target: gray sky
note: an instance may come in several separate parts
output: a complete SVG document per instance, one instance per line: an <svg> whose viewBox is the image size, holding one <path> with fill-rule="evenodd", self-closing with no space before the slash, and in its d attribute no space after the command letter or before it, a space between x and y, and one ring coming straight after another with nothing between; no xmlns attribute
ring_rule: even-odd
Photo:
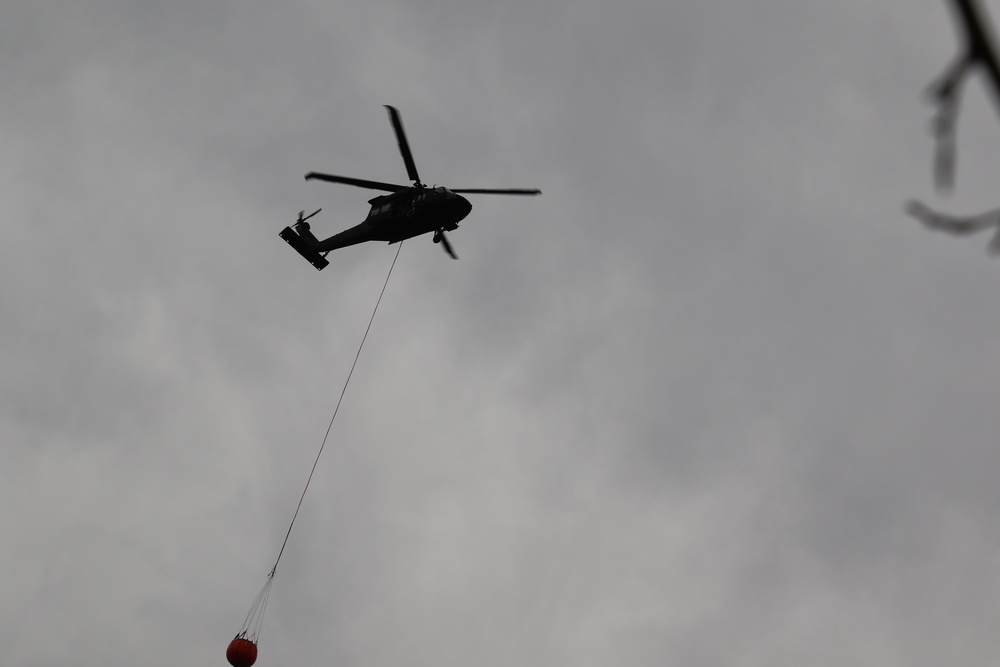
<svg viewBox="0 0 1000 667"><path fill-rule="evenodd" d="M959 125L957 190L945 200L932 189L931 109L920 94L956 53L952 19L943 1L506 2L55 3L14 1L0 5L0 183L0 393L0 563L0 663L19 667L219 664L275 557L396 247L374 244L342 249L319 274L276 236L300 209L323 208L313 230L330 235L363 219L371 192L302 180L311 169L399 183L407 178L382 104L398 106L423 180L455 187L540 187L541 198L475 197L473 213L450 238L462 260L454 263L426 237L407 241L275 579L261 643L260 665L890 665L995 663L1000 595L999 469L1000 295L986 237L958 239L927 231L902 212L910 196L961 214L997 206L1000 126L979 79L969 81Z"/></svg>

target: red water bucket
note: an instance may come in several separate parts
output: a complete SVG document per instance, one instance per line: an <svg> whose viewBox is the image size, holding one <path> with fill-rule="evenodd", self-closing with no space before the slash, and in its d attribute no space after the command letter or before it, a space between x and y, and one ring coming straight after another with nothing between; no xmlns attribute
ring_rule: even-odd
<svg viewBox="0 0 1000 667"><path fill-rule="evenodd" d="M250 667L255 663L257 656L257 648L255 644L248 639L237 637L231 641L226 651L226 657L229 663L234 667Z"/></svg>

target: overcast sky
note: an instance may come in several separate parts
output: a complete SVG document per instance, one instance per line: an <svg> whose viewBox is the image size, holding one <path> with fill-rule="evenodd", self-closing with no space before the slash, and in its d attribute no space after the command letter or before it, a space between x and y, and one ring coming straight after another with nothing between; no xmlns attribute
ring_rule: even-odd
<svg viewBox="0 0 1000 667"><path fill-rule="evenodd" d="M0 664L21 666L217 665L272 566L396 248L374 243L338 250L318 273L277 237L301 210L324 209L312 222L318 236L333 234L365 218L370 191L302 179L311 170L405 184L407 175L382 104L399 107L422 180L454 187L538 187L540 198L471 196L475 209L450 238L461 259L453 262L426 236L406 242L274 581L257 664L358 666L983 665L996 663L1000 609L1000 409L1000 264L986 253L987 236L956 238L929 231L903 213L910 197L959 214L999 206L1000 124L980 79L969 80L959 122L957 188L946 198L932 188L931 108L921 94L956 54L956 32L944 1L527 1L43 2L13 0L0 5L0 225Z"/></svg>

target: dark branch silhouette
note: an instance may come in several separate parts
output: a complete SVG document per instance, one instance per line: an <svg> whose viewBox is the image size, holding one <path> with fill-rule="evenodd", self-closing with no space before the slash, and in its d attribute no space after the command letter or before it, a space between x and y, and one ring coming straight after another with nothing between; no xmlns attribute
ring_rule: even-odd
<svg viewBox="0 0 1000 667"><path fill-rule="evenodd" d="M952 187L955 166L956 144L956 130L961 88L966 76L978 68L986 75L991 96L1000 114L1000 66L994 46L995 40L986 15L978 0L949 0L957 22L963 44L958 56L929 88L928 93L938 105L937 114L933 122L933 131L937 142L935 161L935 182L940 189L947 190Z"/></svg>
<svg viewBox="0 0 1000 667"><path fill-rule="evenodd" d="M1000 254L1000 209L995 210L973 216L963 217L952 216L935 211L917 201L911 201L907 207L907 211L931 229L948 232L958 235L969 235L993 227L997 227L997 232L988 246L990 253L996 255Z"/></svg>
<svg viewBox="0 0 1000 667"><path fill-rule="evenodd" d="M1000 115L1000 66L994 45L995 39L985 12L978 0L948 0L960 32L961 48L957 57L928 88L928 93L938 107L932 126L936 142L934 163L935 183L939 190L948 191L953 185L956 160L956 132L962 86L967 76L978 69L985 75L987 88L996 110ZM993 227L999 229L988 247L992 254L1000 254L1000 209L972 216L960 217L937 212L917 201L911 201L907 206L907 211L930 228L961 235L970 234Z"/></svg>

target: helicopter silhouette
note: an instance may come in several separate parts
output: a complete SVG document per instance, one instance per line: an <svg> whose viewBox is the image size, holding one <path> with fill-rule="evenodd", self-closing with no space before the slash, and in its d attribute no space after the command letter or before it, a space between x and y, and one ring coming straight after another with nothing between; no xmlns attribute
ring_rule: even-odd
<svg viewBox="0 0 1000 667"><path fill-rule="evenodd" d="M449 189L441 186L427 187L420 180L398 111L392 106L386 105L408 175L414 185L407 186L314 172L305 175L305 180L321 180L389 192L370 199L371 208L366 219L359 224L323 240L314 236L307 221L320 210L305 217L302 211L293 227L285 227L278 235L320 271L327 266L326 254L333 250L369 241L383 241L392 244L423 234L433 233L433 243L440 243L445 251L454 259L458 258L444 232L456 230L459 224L471 211L472 205L462 194L541 195L540 189Z"/></svg>

